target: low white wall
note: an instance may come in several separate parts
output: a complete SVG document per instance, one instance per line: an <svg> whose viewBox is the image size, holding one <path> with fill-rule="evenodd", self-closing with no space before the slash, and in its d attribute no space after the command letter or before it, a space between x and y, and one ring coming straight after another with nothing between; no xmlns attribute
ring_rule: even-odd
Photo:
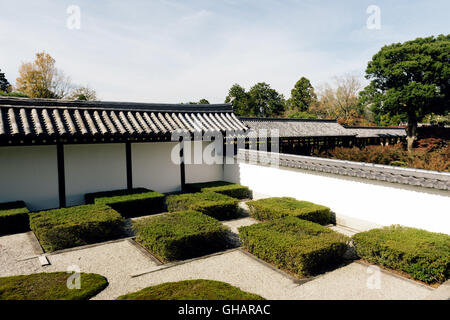
<svg viewBox="0 0 450 320"><path fill-rule="evenodd" d="M172 150L178 143L166 142L168 143L155 142L157 143L133 143L131 147L132 151L132 155L133 187L145 187L160 192L168 192L179 191L181 188L181 175L179 166L171 161L171 154Z"/></svg>
<svg viewBox="0 0 450 320"><path fill-rule="evenodd" d="M64 145L66 193L66 201L68 206L84 204L84 195L87 193L119 189L123 189L127 187L126 180L126 165L125 144L92 144L88 145Z"/></svg>
<svg viewBox="0 0 450 320"><path fill-rule="evenodd" d="M253 191L271 196L287 196L328 206L336 213L337 219L341 216L353 218L380 225L386 225L398 224L425 229L430 231L450 234L450 192L435 190L372 181L367 179L352 178L297 169L279 168L274 168L257 164L239 163L235 165L225 165L224 172L224 180L239 183L250 187Z"/></svg>
<svg viewBox="0 0 450 320"><path fill-rule="evenodd" d="M58 176L56 146L28 146L24 147L0 147L0 202L24 200L27 204L30 210L37 210L55 208L59 206ZM86 193L119 189L125 189L127 185L125 143L113 144L64 145L64 154L66 201L67 206L71 206L84 204L84 197ZM178 143L160 143L132 143L131 147L132 155L132 171L133 187L144 187L161 192L172 192L181 190L181 176L179 164L172 162L171 158L172 150ZM207 164L203 162L199 164L189 164L185 165L186 183L223 180L223 164ZM201 148L197 149L197 155L211 143L205 142L200 142ZM190 152L193 160L196 148L191 144Z"/></svg>
<svg viewBox="0 0 450 320"><path fill-rule="evenodd" d="M212 163L207 161L204 157L208 157L208 149L206 149L208 146L213 147L213 143L209 142L201 142L197 142L191 143L191 147L190 151L191 155L191 160L192 164L185 164L185 179L186 183L193 183L215 181L219 181L223 180L223 164ZM194 158L201 159L200 164L194 164ZM220 153L220 160L223 161L222 156ZM198 144L199 145L195 148L194 144Z"/></svg>
<svg viewBox="0 0 450 320"><path fill-rule="evenodd" d="M28 146L24 147L19 146L15 147L0 147L0 203L19 200L23 200L30 210L37 210L51 208L55 208L59 206L57 166L56 146Z"/></svg>

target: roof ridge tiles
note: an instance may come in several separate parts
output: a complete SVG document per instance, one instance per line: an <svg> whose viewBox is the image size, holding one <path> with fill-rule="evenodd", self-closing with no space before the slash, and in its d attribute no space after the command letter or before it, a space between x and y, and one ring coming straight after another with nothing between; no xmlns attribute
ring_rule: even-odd
<svg viewBox="0 0 450 320"><path fill-rule="evenodd" d="M232 112L233 108L231 104L211 104L207 105L183 104L150 103L134 102L101 101L80 101L68 100L46 99L36 99L9 97L0 97L0 106L6 106L28 108L39 108L90 109L107 110L111 109L125 111L135 111L180 112Z"/></svg>

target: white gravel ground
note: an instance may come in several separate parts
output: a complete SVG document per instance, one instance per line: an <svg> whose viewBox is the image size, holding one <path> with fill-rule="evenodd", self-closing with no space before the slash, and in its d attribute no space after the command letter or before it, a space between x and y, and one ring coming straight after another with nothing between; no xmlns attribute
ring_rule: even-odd
<svg viewBox="0 0 450 320"><path fill-rule="evenodd" d="M238 228L242 226L247 226L258 223L258 221L250 217L246 217L242 218L228 221L222 221L222 223L230 228L232 232L236 233L237 235L238 231Z"/></svg>
<svg viewBox="0 0 450 320"><path fill-rule="evenodd" d="M37 253L34 248L27 233L21 233L19 234L4 236L0 237L0 277L32 273L38 272L42 272L40 264L37 258L21 261L21 260L36 256Z"/></svg>
<svg viewBox="0 0 450 320"><path fill-rule="evenodd" d="M289 293L287 299L297 299L301 300L305 299L318 300L328 299L339 300L391 300L395 299L406 300L424 299L433 292L434 289L425 286L411 280L405 279L387 272L374 273L373 265L371 268L356 262L328 273L302 285Z"/></svg>
<svg viewBox="0 0 450 320"><path fill-rule="evenodd" d="M24 274L43 272L66 271L69 266L76 265L83 272L97 273L106 276L110 285L93 299L114 299L121 295L164 282L170 282L191 279L209 279L227 282L246 291L258 294L268 299L424 299L433 292L431 288L386 272L380 272L380 287L371 289L367 286L367 282L373 274L369 273L367 267L356 262L318 277L311 281L299 285L290 278L260 262L239 250L230 251L223 254L210 256L180 264L176 264L169 267L159 266L127 240L125 240L46 256L52 265L44 267L40 266L37 258L24 261L19 260L32 256L35 252L29 237L25 234L0 237L0 276ZM144 272L151 272L137 277L131 277Z"/></svg>
<svg viewBox="0 0 450 320"><path fill-rule="evenodd" d="M144 269L151 269L156 267L155 263L143 254L127 240L112 243L85 249L72 251L54 255L46 256L52 265L44 268L46 272L61 271L66 271L68 266L76 265L80 268L81 272L101 274L107 278L109 283L108 287L103 291L97 295L94 299L114 299L119 296L130 290L134 290L136 287L131 280L130 275Z"/></svg>
<svg viewBox="0 0 450 320"><path fill-rule="evenodd" d="M422 299L432 293L433 289L424 286L409 280L400 278L391 274L385 273L380 273L380 289L370 289L366 284L371 275L367 271L367 266L354 263L328 273L304 284L297 284L289 278L259 262L238 250L221 255L214 256L161 270L136 278L142 280L142 287L168 282L202 278L227 282L246 291L258 294L267 299L305 300L336 299Z"/></svg>

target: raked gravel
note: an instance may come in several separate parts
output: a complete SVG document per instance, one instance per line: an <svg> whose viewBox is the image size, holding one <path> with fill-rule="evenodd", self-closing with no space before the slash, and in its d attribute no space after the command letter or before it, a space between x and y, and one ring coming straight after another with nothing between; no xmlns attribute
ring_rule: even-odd
<svg viewBox="0 0 450 320"><path fill-rule="evenodd" d="M38 272L42 272L41 266L37 258L31 259L28 258L35 257L38 253L33 246L28 233L19 233L21 234L9 235L0 237L0 277L33 273Z"/></svg>
<svg viewBox="0 0 450 320"><path fill-rule="evenodd" d="M35 253L32 242L27 234L17 234L10 236L0 237L0 276L45 272L66 271L71 266L78 266L81 272L90 272L105 275L110 285L93 299L114 299L121 295L139 290L146 287L163 283L191 279L209 279L227 282L246 291L258 294L268 299L424 299L432 293L433 289L390 273L384 272L379 273L379 283L374 277L373 269L355 262L320 276L308 282L301 284L252 257L240 250L234 250L219 254L167 266L159 266L132 244L129 239L55 254L46 255L52 265L41 267L37 257L24 261ZM369 284L380 283L379 288ZM132 277L140 273L142 276Z"/></svg>

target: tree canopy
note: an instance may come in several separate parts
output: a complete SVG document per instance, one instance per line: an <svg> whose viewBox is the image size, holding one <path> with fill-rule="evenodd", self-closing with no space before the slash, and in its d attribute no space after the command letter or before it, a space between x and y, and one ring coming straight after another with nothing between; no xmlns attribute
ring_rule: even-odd
<svg viewBox="0 0 450 320"><path fill-rule="evenodd" d="M1 68L0 71L0 91L6 92L10 91L11 86L9 82L6 78L4 73L2 71L1 73Z"/></svg>
<svg viewBox="0 0 450 320"><path fill-rule="evenodd" d="M308 111L309 107L316 101L317 97L311 84L310 80L302 76L296 83L294 87L291 91L291 96L289 100L288 98L287 104L288 108L292 111L297 112L304 112Z"/></svg>
<svg viewBox="0 0 450 320"><path fill-rule="evenodd" d="M210 104L210 102L206 99L203 98L201 99L197 102L189 102L186 104L192 104L197 105L197 104L201 105Z"/></svg>
<svg viewBox="0 0 450 320"><path fill-rule="evenodd" d="M239 116L250 116L250 110L249 101L250 99L248 94L244 88L238 84L234 84L230 89L228 94L225 99L225 103L232 103L235 114Z"/></svg>
<svg viewBox="0 0 450 320"><path fill-rule="evenodd" d="M252 114L261 117L274 117L279 116L284 113L285 107L285 101L283 95L279 94L276 90L271 88L270 85L264 82L260 82L255 85L249 90L249 94L251 103Z"/></svg>
<svg viewBox="0 0 450 320"><path fill-rule="evenodd" d="M385 46L373 56L366 69L366 76L371 82L361 94L360 98L366 103L371 103L373 111L379 119L383 117L405 119L408 123L408 149L411 150L416 137L417 123L430 114L442 115L448 113L450 105L450 35L441 35L436 37L418 38L414 40Z"/></svg>
<svg viewBox="0 0 450 320"><path fill-rule="evenodd" d="M225 100L226 103L233 103L235 113L240 116L269 117L276 117L282 115L285 110L285 101L283 95L278 93L276 90L271 88L269 84L262 82L255 84L247 93L244 88L237 84L233 85L229 91L229 93Z"/></svg>
<svg viewBox="0 0 450 320"><path fill-rule="evenodd" d="M31 98L63 98L67 96L71 88L70 79L64 76L62 72L55 67L55 59L45 52L38 52L36 55L36 59L32 62L22 64L19 69L19 76L16 80L16 86L18 91L28 95Z"/></svg>
<svg viewBox="0 0 450 320"><path fill-rule="evenodd" d="M16 88L18 92L31 98L47 98L62 99L85 100L96 100L97 96L95 91L87 86L79 86L73 85L69 77L65 76L63 72L57 68L55 59L49 54L44 51L36 54L34 62L22 63L19 69L19 76L16 80Z"/></svg>
<svg viewBox="0 0 450 320"><path fill-rule="evenodd" d="M90 88L89 86L85 86L83 87L79 87L72 90L68 97L69 99L73 100L86 101L90 101L97 100L97 95L95 90Z"/></svg>

